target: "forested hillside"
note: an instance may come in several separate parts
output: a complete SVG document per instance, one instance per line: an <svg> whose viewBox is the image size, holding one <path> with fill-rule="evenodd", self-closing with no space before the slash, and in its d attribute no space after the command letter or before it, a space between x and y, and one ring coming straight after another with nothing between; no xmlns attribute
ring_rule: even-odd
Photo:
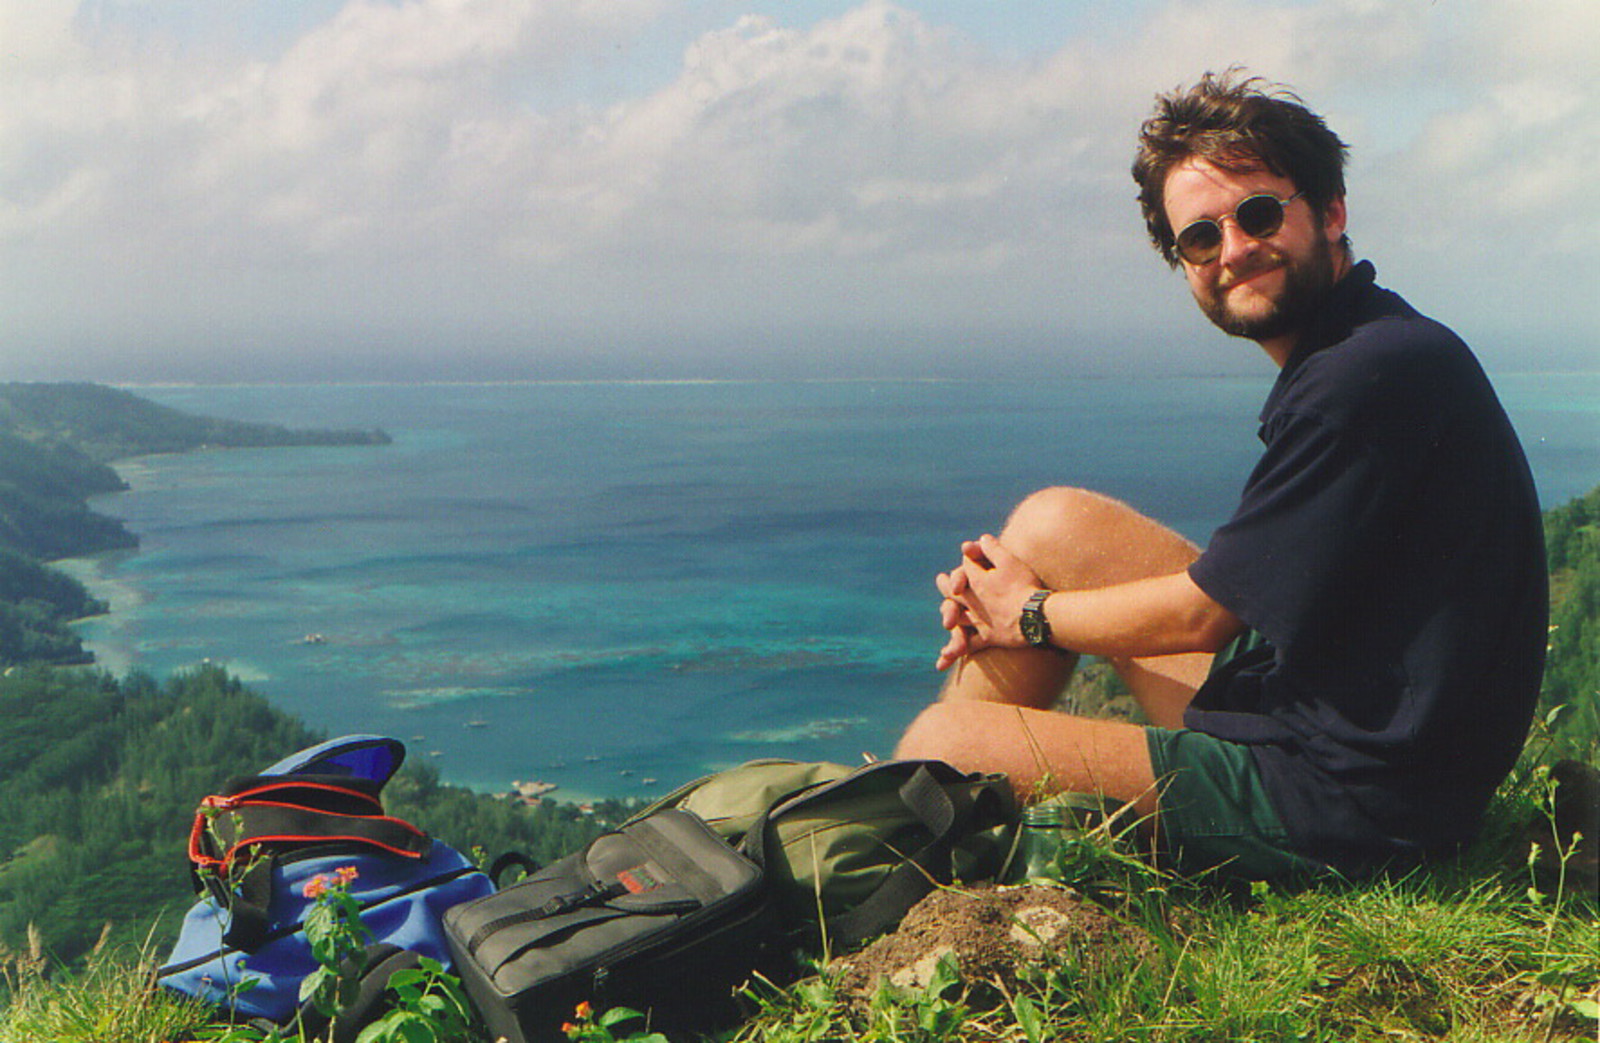
<svg viewBox="0 0 1600 1043"><path fill-rule="evenodd" d="M91 661L91 656L83 650L80 639L67 625L71 620L101 613L106 609L104 603L92 598L83 587L70 577L16 551L0 548L0 665L29 662L81 664Z"/></svg>
<svg viewBox="0 0 1600 1043"><path fill-rule="evenodd" d="M85 502L88 496L123 489L123 482L108 465L93 460L69 444L48 445L35 443L0 425L0 546L39 558L50 559L134 545L137 541L118 521L93 513Z"/></svg>
<svg viewBox="0 0 1600 1043"><path fill-rule="evenodd" d="M137 546L137 538L119 522L90 510L87 497L122 489L124 484L107 462L129 456L217 447L384 444L390 440L382 431L312 431L191 416L117 389L91 384L40 384L0 383L0 666L25 662L82 663L88 658L67 624L73 619L104 609L74 581L40 562Z"/></svg>

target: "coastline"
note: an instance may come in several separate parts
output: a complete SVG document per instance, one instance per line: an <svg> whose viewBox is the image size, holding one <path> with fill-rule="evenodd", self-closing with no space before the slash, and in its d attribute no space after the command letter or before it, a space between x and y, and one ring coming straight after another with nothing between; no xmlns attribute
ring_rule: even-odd
<svg viewBox="0 0 1600 1043"><path fill-rule="evenodd" d="M137 668L137 654L128 639L118 639L118 633L126 628L129 611L150 602L150 597L133 585L114 579L106 573L105 562L110 556L134 554L137 550L118 550L87 556L60 559L46 563L81 584L92 596L106 603L107 612L70 621L69 625L81 638L84 650L93 656L93 665L118 677L123 677Z"/></svg>

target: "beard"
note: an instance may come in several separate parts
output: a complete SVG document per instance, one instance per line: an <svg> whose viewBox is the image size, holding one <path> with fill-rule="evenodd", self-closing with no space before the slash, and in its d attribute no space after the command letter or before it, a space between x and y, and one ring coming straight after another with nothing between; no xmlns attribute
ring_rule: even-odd
<svg viewBox="0 0 1600 1043"><path fill-rule="evenodd" d="M1241 314L1228 307L1224 291L1217 291L1198 301L1201 310L1219 329L1230 335L1264 342L1298 331L1319 307L1334 282L1334 261L1332 244L1318 237L1306 258L1285 265L1283 286L1267 310L1256 314Z"/></svg>

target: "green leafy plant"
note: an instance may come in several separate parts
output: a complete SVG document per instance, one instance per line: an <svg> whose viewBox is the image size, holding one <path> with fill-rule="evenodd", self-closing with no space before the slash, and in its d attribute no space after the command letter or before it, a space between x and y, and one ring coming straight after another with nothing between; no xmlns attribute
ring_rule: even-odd
<svg viewBox="0 0 1600 1043"><path fill-rule="evenodd" d="M320 966L302 981L299 996L302 1003L308 1002L333 1024L341 1012L356 1003L361 983L361 967L370 933L360 919L360 904L349 891L349 884L358 874L354 866L338 868L333 876L318 875L304 886L304 894L315 901L305 920L304 929L312 956Z"/></svg>
<svg viewBox="0 0 1600 1043"><path fill-rule="evenodd" d="M396 1006L358 1035L357 1043L443 1043L472 1039L472 1014L469 1002L459 979L445 971L438 961L423 957L418 968L398 971L389 979L388 988L397 995Z"/></svg>

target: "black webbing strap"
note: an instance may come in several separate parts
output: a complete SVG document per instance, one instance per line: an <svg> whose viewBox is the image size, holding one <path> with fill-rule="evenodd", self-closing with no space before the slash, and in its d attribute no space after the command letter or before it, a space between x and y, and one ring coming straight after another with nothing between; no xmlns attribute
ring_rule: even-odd
<svg viewBox="0 0 1600 1043"><path fill-rule="evenodd" d="M932 837L926 844L895 867L869 896L852 909L828 919L828 936L833 944L848 948L895 925L916 902L938 885L949 883L952 850L969 822L971 809L963 790L943 787L924 764L898 789L901 801Z"/></svg>
<svg viewBox="0 0 1600 1043"><path fill-rule="evenodd" d="M467 941L468 951L475 953L490 936L511 926L551 919L581 909L600 906L613 899L628 893L627 888L619 882L606 884L597 881L573 891L553 896L535 906L518 909L488 922L479 927ZM619 910L614 915L623 915Z"/></svg>
<svg viewBox="0 0 1600 1043"><path fill-rule="evenodd" d="M241 848L268 843L318 843L341 841L376 847L404 857L419 858L427 853L431 842L427 834L404 820L387 816L338 814L297 805L246 801L228 808L212 817L210 828L223 850L222 859L224 866L234 861Z"/></svg>

